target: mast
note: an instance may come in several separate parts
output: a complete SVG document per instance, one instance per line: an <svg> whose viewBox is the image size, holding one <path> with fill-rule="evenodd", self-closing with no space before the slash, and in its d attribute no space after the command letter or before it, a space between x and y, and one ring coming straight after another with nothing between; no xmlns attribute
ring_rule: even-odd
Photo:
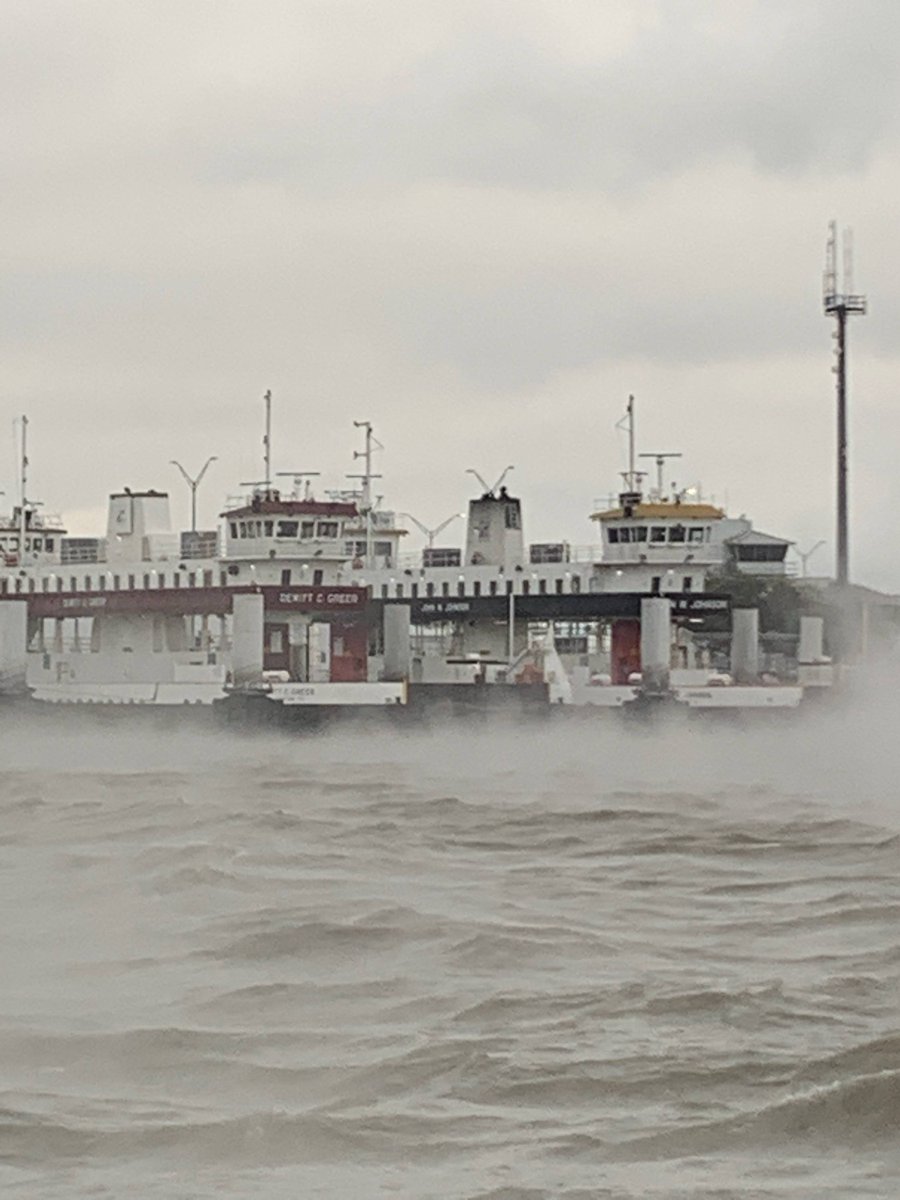
<svg viewBox="0 0 900 1200"><path fill-rule="evenodd" d="M27 525L26 513L27 497L27 470L28 466L27 449L27 438L28 416L23 414L21 419L22 423L21 472L20 486L21 490L20 521L20 548L19 561L24 564L25 558L26 531Z"/></svg>
<svg viewBox="0 0 900 1200"><path fill-rule="evenodd" d="M628 438L628 471L622 473L626 492L634 494L640 490L640 484L645 473L636 471L635 462L635 399L633 394L629 394L625 416L614 426L617 430L625 428Z"/></svg>
<svg viewBox="0 0 900 1200"><path fill-rule="evenodd" d="M853 293L852 268L852 238L850 229L844 230L843 291L839 287L837 260L838 256L838 242L836 222L831 220L826 250L826 266L824 274L823 301L826 316L834 316L836 323L835 337L837 405L836 521L837 529L836 560L836 581L839 587L847 586L849 577L848 489L847 485L848 465L846 358L847 317L852 314L865 314L867 306L866 296Z"/></svg>
<svg viewBox="0 0 900 1200"><path fill-rule="evenodd" d="M264 452L264 469L266 498L270 499L271 481L271 405L272 397L271 390L267 390L264 396L265 404L265 431L263 440Z"/></svg>
<svg viewBox="0 0 900 1200"><path fill-rule="evenodd" d="M374 437L372 424L368 421L353 421L355 427L364 429L365 433L364 449L353 453L354 460L363 459L363 474L351 475L347 477L361 480L361 495L360 506L365 518L366 540L366 554L365 565L367 570L372 569L372 516L371 481L381 477L372 473L372 455L375 446L381 447Z"/></svg>

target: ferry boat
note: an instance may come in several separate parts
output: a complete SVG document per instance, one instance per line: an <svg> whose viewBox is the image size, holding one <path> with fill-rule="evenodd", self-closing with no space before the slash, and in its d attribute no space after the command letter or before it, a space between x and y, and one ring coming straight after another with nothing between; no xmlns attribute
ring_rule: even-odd
<svg viewBox="0 0 900 1200"><path fill-rule="evenodd" d="M342 688L340 704L404 704L417 687L533 681L535 657L555 656L549 697L560 702L627 703L640 673L640 608L642 597L667 596L676 621L676 653L683 670L707 670L692 649L692 626L728 614L728 598L706 592L707 574L727 563L746 571L783 574L789 541L755 531L747 517L730 518L718 507L662 485L661 461L657 486L645 496L635 467L634 400L628 405L629 465L617 503L592 513L600 541L581 549L566 541L525 545L522 503L506 486L507 472L469 501L464 544L454 547L428 545L417 555L401 550L409 529L403 517L372 498L374 429L363 421L362 471L355 487L314 496L309 477L292 476L280 487L270 467L270 402L266 395L265 477L223 510L218 530L173 530L167 492L126 488L110 496L105 537L69 537L61 519L47 516L27 496L27 457L23 447L20 503L0 523L0 691L26 688L37 701L155 706L210 705L248 686L283 705L324 704Z"/></svg>

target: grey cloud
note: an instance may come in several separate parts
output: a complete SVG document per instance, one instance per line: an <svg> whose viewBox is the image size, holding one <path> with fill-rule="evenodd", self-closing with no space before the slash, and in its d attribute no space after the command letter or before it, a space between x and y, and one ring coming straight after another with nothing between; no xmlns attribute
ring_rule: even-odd
<svg viewBox="0 0 900 1200"><path fill-rule="evenodd" d="M851 5L826 2L750 6L728 31L709 29L709 17L723 6L670 2L660 6L661 24L644 30L625 53L587 66L564 61L530 38L503 26L504 5L470 31L462 30L368 94L333 92L319 105L299 104L280 91L220 98L216 113L198 113L196 164L212 180L278 179L313 189L341 188L364 179L368 187L398 187L411 180L440 179L480 184L540 188L598 188L616 193L643 187L656 178L744 154L766 172L834 174L860 167L886 136L894 137L900 85L893 54L900 32L900 9L879 0L861 0Z"/></svg>

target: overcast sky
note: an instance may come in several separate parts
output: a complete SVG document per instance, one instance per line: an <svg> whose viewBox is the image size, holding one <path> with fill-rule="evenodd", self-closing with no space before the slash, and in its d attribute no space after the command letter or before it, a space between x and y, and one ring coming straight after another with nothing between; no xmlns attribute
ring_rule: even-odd
<svg viewBox="0 0 900 1200"><path fill-rule="evenodd" d="M528 540L593 541L589 511L618 484L625 448L615 428L630 391L637 396L639 450L683 452L672 475L805 548L825 538L809 570L831 570L834 550L834 392L831 326L821 312L821 276L828 219L854 227L857 289L868 294L871 312L851 324L851 572L858 581L900 591L900 396L900 224L895 213L900 187L900 5L893 0L227 0L4 0L0 61L3 238L1 487L15 495L13 417L29 414L33 495L68 517L73 533L100 532L111 489L168 487L177 524L188 524L188 491L168 461L179 458L192 473L216 453L200 494L201 524L209 525L239 481L261 477L262 393L273 390L275 469L321 470L321 487L341 486L359 442L353 419L374 422L385 504L435 527L471 495L470 466L493 478L512 463L511 490L523 495Z"/></svg>

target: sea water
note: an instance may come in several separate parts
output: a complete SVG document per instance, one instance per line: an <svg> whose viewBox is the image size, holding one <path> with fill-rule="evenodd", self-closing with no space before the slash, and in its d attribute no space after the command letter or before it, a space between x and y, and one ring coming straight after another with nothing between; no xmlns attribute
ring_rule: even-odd
<svg viewBox="0 0 900 1200"><path fill-rule="evenodd" d="M900 1187L900 739L892 693L854 708L742 726L695 721L629 723L608 715L542 724L438 727L407 734L345 728L319 736L222 734L188 726L160 731L140 722L7 722L0 734L0 1186L7 1197L415 1197L535 1200L539 1197L895 1197Z"/></svg>

